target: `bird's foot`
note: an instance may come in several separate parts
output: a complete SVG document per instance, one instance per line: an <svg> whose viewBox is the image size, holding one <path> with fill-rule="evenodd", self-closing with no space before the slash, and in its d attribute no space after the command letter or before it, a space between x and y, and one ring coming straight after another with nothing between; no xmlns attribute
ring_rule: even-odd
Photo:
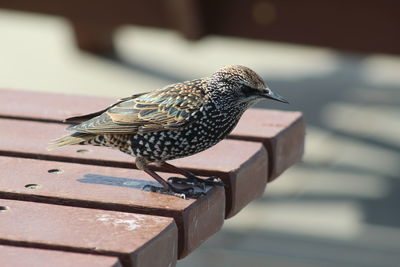
<svg viewBox="0 0 400 267"><path fill-rule="evenodd" d="M195 190L196 189L192 186L184 185L174 185L170 183L169 182L170 188L159 187L150 185L143 186L143 190L158 193L172 195L183 199L190 198L194 198L196 199L206 194L204 193L206 192Z"/></svg>
<svg viewBox="0 0 400 267"><path fill-rule="evenodd" d="M176 177L169 177L168 180L169 183L182 185L186 185L195 186L195 182L186 178Z"/></svg>
<svg viewBox="0 0 400 267"><path fill-rule="evenodd" d="M220 178L215 176L211 176L211 177L204 179L198 178L196 179L204 180L205 184L215 186L225 186L225 184Z"/></svg>
<svg viewBox="0 0 400 267"><path fill-rule="evenodd" d="M214 176L204 179L195 176L188 178L172 177L168 178L168 181L173 184L186 185L188 185L201 188L202 190L206 190L207 185L208 186L226 186L220 178Z"/></svg>

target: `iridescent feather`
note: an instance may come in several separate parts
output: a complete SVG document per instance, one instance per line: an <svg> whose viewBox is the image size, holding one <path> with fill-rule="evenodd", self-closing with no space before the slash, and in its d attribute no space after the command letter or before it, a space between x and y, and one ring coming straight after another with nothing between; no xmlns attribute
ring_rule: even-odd
<svg viewBox="0 0 400 267"><path fill-rule="evenodd" d="M192 122L193 114L200 109L206 98L205 93L201 87L201 80L195 80L165 87L159 90L148 93L140 94L125 98L104 110L86 115L67 119L66 122L75 123L80 122L79 124L68 127L68 130L78 132L80 137L72 135L63 137L54 141L49 148L52 149L61 146L80 143L85 140L85 133L88 138L97 134L130 134L154 132L169 129L178 129L184 127ZM188 87L193 90L187 90Z"/></svg>

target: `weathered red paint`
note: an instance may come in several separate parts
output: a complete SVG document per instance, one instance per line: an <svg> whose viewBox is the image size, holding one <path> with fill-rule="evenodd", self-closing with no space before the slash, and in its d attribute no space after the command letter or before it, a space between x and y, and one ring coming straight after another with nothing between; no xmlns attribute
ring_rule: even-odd
<svg viewBox="0 0 400 267"><path fill-rule="evenodd" d="M99 254L118 257L124 266L162 266L175 265L177 258L177 228L172 218L154 216L95 209L80 208L21 201L0 199L0 206L9 208L0 213L0 244L15 245L94 254Z"/></svg>

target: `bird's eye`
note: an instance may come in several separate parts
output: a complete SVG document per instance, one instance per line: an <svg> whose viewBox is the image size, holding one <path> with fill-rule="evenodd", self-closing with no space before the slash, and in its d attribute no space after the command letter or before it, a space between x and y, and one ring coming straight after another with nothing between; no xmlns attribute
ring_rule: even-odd
<svg viewBox="0 0 400 267"><path fill-rule="evenodd" d="M254 94L254 90L255 91L252 87L246 85L242 85L241 89L243 93L247 96Z"/></svg>

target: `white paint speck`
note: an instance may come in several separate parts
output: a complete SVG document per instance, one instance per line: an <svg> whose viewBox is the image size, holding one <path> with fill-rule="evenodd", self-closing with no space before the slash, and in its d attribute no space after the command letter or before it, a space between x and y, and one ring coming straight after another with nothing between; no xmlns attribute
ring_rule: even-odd
<svg viewBox="0 0 400 267"><path fill-rule="evenodd" d="M107 225L120 226L125 226L126 229L130 231L137 229L141 225L140 222L144 220L144 216L139 214L127 214L124 213L115 215L109 214L102 214L95 216L97 217L97 221L101 222Z"/></svg>

